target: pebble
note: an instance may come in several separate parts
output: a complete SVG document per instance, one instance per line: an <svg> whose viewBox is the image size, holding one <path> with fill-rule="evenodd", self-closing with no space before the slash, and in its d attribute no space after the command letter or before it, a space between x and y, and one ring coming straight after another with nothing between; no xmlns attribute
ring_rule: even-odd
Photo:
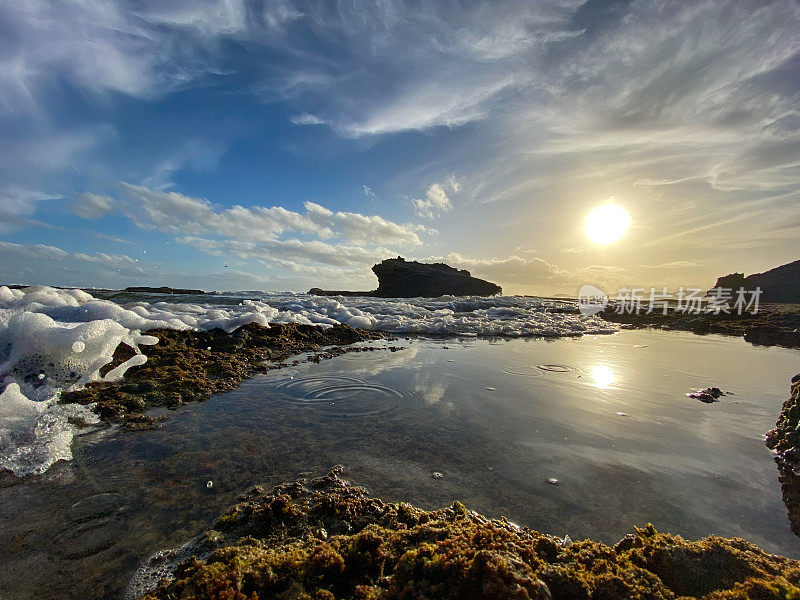
<svg viewBox="0 0 800 600"><path fill-rule="evenodd" d="M444 477L443 473L439 472L434 472L433 471L432 476L434 479L441 479Z"/></svg>
<svg viewBox="0 0 800 600"><path fill-rule="evenodd" d="M552 477L548 479L548 483L552 485L557 485L559 484L559 480L556 478Z"/></svg>
<svg viewBox="0 0 800 600"><path fill-rule="evenodd" d="M496 388L494 387L486 387L486 390L489 391L495 391Z"/></svg>
<svg viewBox="0 0 800 600"><path fill-rule="evenodd" d="M617 416L628 416L627 413L623 412L619 411L621 412L616 412Z"/></svg>

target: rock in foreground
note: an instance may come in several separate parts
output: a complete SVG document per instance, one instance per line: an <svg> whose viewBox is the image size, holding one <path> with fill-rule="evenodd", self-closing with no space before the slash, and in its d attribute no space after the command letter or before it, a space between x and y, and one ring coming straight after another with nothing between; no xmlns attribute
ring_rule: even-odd
<svg viewBox="0 0 800 600"><path fill-rule="evenodd" d="M214 524L214 528L178 551L159 553L139 570L129 589L129 597L138 597L160 574L168 576L142 597L148 600L229 598L241 600L275 598L318 599L348 598L371 599L393 598L590 599L754 598L758 599L800 598L800 562L765 553L745 540L711 537L694 542L658 532L650 525L631 533L613 547L588 540L572 543L516 526L504 519L487 519L456 502L448 509L425 511L404 503L386 503L345 482L338 467L324 478L279 486L269 493L257 486L249 491Z"/></svg>
<svg viewBox="0 0 800 600"><path fill-rule="evenodd" d="M502 293L502 288L496 284L474 277L466 270L459 270L442 263L427 264L414 261L407 261L401 257L387 259L373 266L372 270L378 278L379 285L376 290L369 292L355 292L326 290L315 288L310 289L308 294L332 296L359 296L412 298L417 297L439 297L444 295L463 296L492 296Z"/></svg>
<svg viewBox="0 0 800 600"><path fill-rule="evenodd" d="M783 497L794 534L800 535L800 373L792 379L791 390L791 397L784 403L775 428L766 434L766 445L776 453L775 459L778 465Z"/></svg>

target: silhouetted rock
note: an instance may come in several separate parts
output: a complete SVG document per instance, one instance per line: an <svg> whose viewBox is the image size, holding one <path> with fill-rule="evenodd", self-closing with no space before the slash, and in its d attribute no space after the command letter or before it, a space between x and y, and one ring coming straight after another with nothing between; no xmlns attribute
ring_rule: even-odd
<svg viewBox="0 0 800 600"><path fill-rule="evenodd" d="M755 274L745 277L743 273L734 273L718 278L715 287L720 288L731 288L734 292L741 288L750 291L760 287L762 291L759 302L774 303L800 303L800 260L774 268L763 273Z"/></svg>
<svg viewBox="0 0 800 600"><path fill-rule="evenodd" d="M466 270L459 270L442 263L427 264L414 261L407 261L401 257L387 259L371 267L378 278L379 286L375 291L367 292L332 291L315 288L309 289L309 294L324 295L391 297L437 297L445 295L462 296L490 296L502 293L502 288L496 284L474 277Z"/></svg>
<svg viewBox="0 0 800 600"><path fill-rule="evenodd" d="M152 287L140 286L138 287L127 287L122 291L129 292L143 292L147 293L170 294L197 295L205 294L204 290L194 289L173 288L165 286L157 287Z"/></svg>

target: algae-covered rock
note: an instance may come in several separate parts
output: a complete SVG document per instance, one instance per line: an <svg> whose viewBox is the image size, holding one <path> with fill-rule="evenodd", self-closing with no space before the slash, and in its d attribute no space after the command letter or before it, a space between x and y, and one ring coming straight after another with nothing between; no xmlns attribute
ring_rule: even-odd
<svg viewBox="0 0 800 600"><path fill-rule="evenodd" d="M753 598L774 599L800 598L800 562L766 553L744 540L711 537L693 543L671 535L658 533L652 525L637 529L614 547L588 540L567 544L561 539L516 526L504 519L487 519L456 502L449 508L427 512L405 503L386 503L343 481L340 466L323 478L278 486L271 492L255 487L213 524L214 528L168 559L163 552L144 565L131 584L130 596L153 600L298 598L408 599L435 598L594 599ZM152 572L168 574L153 590L143 590L142 582L153 581Z"/></svg>
<svg viewBox="0 0 800 600"><path fill-rule="evenodd" d="M783 499L788 511L788 516L794 533L800 536L800 373L792 379L790 398L784 403L775 428L766 434L766 445L775 452L775 459L778 466Z"/></svg>
<svg viewBox="0 0 800 600"><path fill-rule="evenodd" d="M343 347L360 341L385 337L380 333L363 330L340 324L328 328L294 323L267 326L251 323L229 332L218 329L207 331L181 331L166 329L155 329L147 332L160 340L156 345L142 347L147 360L143 365L129 370L122 381L89 383L84 389L62 393L61 402L86 404L94 403L94 409L103 420L123 422L126 427L135 429L152 427L155 420L144 413L147 409L159 406L176 407L186 402L206 400L214 394L235 389L246 378L275 366L265 361L279 361L296 354L315 351L332 346L325 351L324 358L346 351ZM122 343L116 350L113 362L101 369L101 375L133 356L134 351ZM318 362L323 355L308 358ZM354 347L359 350L371 348Z"/></svg>

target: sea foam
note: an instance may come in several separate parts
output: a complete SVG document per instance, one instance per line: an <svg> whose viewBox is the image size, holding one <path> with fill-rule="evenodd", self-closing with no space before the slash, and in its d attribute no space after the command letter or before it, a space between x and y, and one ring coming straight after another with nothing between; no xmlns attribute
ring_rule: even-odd
<svg viewBox="0 0 800 600"><path fill-rule="evenodd" d="M293 322L328 327L339 324L399 334L520 337L525 336L560 337L614 332L616 327L598 318L582 316L565 302L519 297L453 297L401 299L314 296L291 293L234 293L192 297L191 302L160 301L158 296L140 295L150 301L112 302L79 290L62 290L41 286L17 289L0 286L0 467L21 475L43 472L57 460L71 458L69 448L76 422L91 423L97 419L86 407L56 404L60 390L79 388L90 381L122 379L126 370L147 361L138 346L157 343L157 337L143 333L152 329L205 330L220 328L229 332L250 322L264 325ZM111 361L115 350L122 343L134 349L134 357L100 377L100 369Z"/></svg>

